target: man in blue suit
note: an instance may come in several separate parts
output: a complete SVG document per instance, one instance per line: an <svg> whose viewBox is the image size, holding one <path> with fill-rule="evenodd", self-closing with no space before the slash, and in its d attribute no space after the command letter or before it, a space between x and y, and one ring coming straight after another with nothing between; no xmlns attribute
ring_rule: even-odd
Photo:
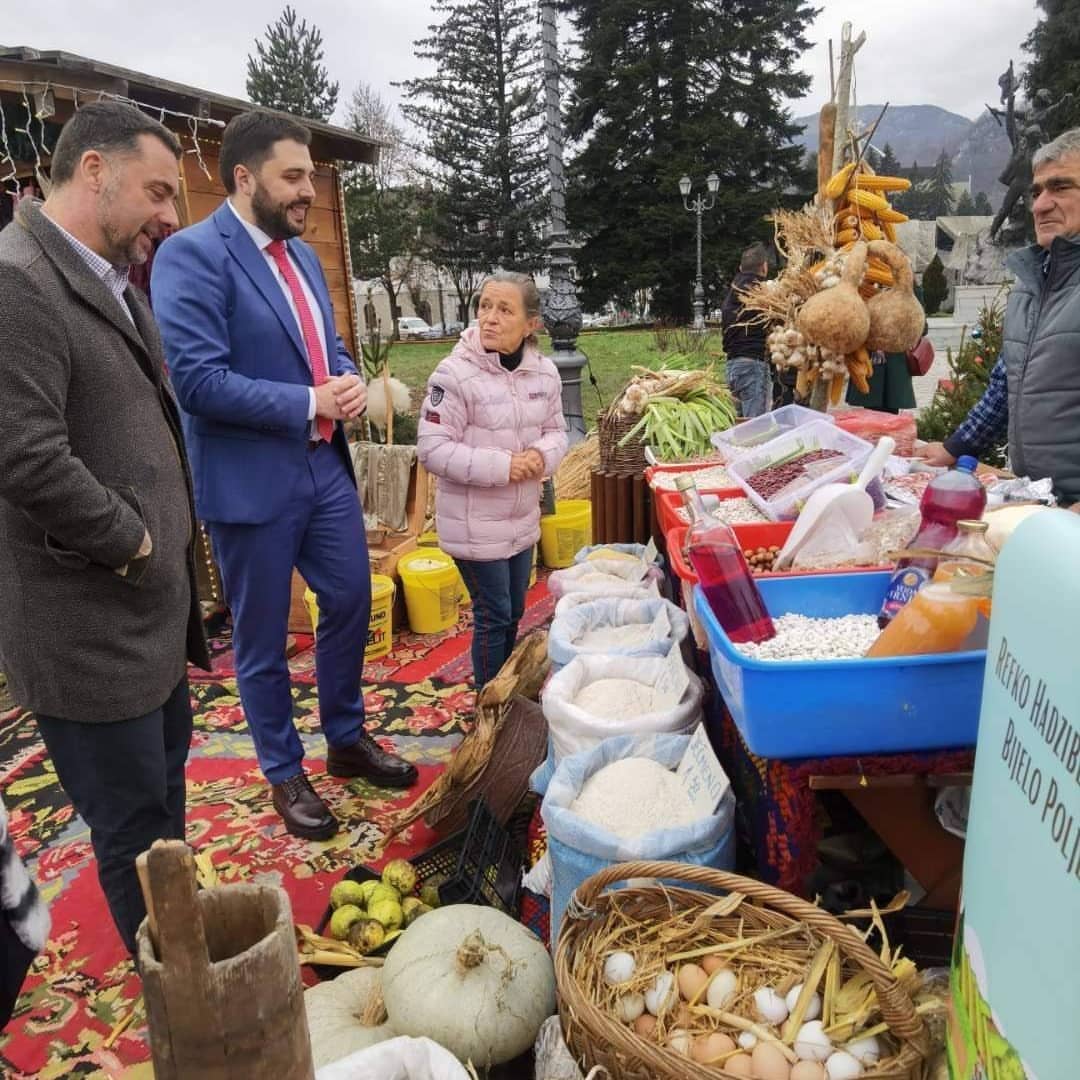
<svg viewBox="0 0 1080 1080"><path fill-rule="evenodd" d="M293 726L291 691L285 649L292 569L296 566L317 595L320 614L315 654L321 723L328 742L327 771L335 777L362 777L382 786L408 787L418 779L415 767L381 748L366 734L360 681L370 608L370 571L361 509L341 420L358 416L366 405L366 389L335 328L331 302L318 257L301 239L315 195L309 130L286 117L256 110L234 118L222 134L220 176L230 197L211 217L174 235L162 245L153 263L152 288L173 384L182 408L199 516L207 524L232 616L238 686L262 770L272 786L273 804L292 834L322 841L337 832L337 820L303 773L303 746Z"/></svg>

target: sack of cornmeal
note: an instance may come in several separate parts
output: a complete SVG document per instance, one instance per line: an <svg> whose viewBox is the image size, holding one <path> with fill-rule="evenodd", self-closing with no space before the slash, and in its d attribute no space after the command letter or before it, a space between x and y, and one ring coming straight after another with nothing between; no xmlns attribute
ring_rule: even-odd
<svg viewBox="0 0 1080 1080"><path fill-rule="evenodd" d="M575 889L593 874L614 863L644 860L672 861L729 870L735 865L734 796L728 784L715 813L701 814L675 770L689 745L688 735L643 735L611 737L590 750L563 758L553 774L540 809L546 828L552 876L550 910L552 943L557 941L561 921Z"/></svg>
<svg viewBox="0 0 1080 1080"><path fill-rule="evenodd" d="M541 704L548 725L552 751L552 764L557 766L563 757L591 748L604 739L617 735L666 733L689 734L702 720L702 684L695 674L686 670L686 688L679 701L673 703L656 688L669 674L669 658L580 655L550 678L543 691Z"/></svg>
<svg viewBox="0 0 1080 1080"><path fill-rule="evenodd" d="M579 549L574 558L574 563L578 563L603 559L609 555L619 559L643 559L647 549L643 544L611 543L599 545L590 545ZM663 556L657 553L652 564L660 567L664 565Z"/></svg>
<svg viewBox="0 0 1080 1080"><path fill-rule="evenodd" d="M664 599L625 599L591 598L589 602L580 604L556 617L550 626L548 640L548 654L555 672L579 655L666 656L673 644L684 650L684 659L689 660L689 618L680 608Z"/></svg>
<svg viewBox="0 0 1080 1080"><path fill-rule="evenodd" d="M574 593L584 593L609 598L657 595L664 578L663 571L655 565L648 566L640 560L620 559L588 560L554 572L548 578L548 590L558 599Z"/></svg>

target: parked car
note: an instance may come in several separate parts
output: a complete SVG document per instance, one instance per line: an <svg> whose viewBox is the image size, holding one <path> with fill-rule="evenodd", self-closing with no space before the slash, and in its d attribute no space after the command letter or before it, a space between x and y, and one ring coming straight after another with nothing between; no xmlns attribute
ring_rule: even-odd
<svg viewBox="0 0 1080 1080"><path fill-rule="evenodd" d="M430 336L432 327L424 320L418 317L403 317L398 318L397 322L399 339L404 341L421 339Z"/></svg>
<svg viewBox="0 0 1080 1080"><path fill-rule="evenodd" d="M449 320L444 323L438 323L432 324L428 337L435 338L440 338L456 336L465 328L460 321Z"/></svg>

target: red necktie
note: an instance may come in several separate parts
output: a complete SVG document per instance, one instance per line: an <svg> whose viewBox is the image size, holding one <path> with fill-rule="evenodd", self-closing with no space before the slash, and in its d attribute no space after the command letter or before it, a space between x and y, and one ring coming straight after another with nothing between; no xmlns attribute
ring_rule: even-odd
<svg viewBox="0 0 1080 1080"><path fill-rule="evenodd" d="M314 384L317 388L328 380L328 374L325 358L314 320L298 275L288 257L285 242L276 238L268 244L266 250L275 261L289 288L299 317L303 338L310 362ZM317 431L325 441L331 442L335 423L328 417L317 417Z"/></svg>

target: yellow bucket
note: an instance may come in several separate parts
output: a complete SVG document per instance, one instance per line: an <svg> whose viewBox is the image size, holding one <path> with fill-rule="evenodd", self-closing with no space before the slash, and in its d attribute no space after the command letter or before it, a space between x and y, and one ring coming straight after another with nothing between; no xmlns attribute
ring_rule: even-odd
<svg viewBox="0 0 1080 1080"><path fill-rule="evenodd" d="M552 569L564 568L572 565L575 556L580 549L591 544L591 502L587 500L564 500L556 502L556 512L552 515L541 516L541 553L544 565Z"/></svg>
<svg viewBox="0 0 1080 1080"><path fill-rule="evenodd" d="M457 622L460 588L460 575L452 558L441 550L425 546L402 556L396 565L404 587L406 608L410 627L415 633L426 634L442 632L453 626Z"/></svg>
<svg viewBox="0 0 1080 1080"><path fill-rule="evenodd" d="M371 607L369 619L368 636L364 654L365 662L389 654L392 646L392 616L395 588L393 579L384 575L371 574ZM303 595L312 622L313 632L317 633L319 614L316 595L309 587Z"/></svg>
<svg viewBox="0 0 1080 1080"><path fill-rule="evenodd" d="M419 535L417 539L418 546L423 547L439 547L439 540L437 531L431 530ZM467 605L471 603L471 598L460 572L458 572L458 579L460 583L459 599L459 603L463 605Z"/></svg>

